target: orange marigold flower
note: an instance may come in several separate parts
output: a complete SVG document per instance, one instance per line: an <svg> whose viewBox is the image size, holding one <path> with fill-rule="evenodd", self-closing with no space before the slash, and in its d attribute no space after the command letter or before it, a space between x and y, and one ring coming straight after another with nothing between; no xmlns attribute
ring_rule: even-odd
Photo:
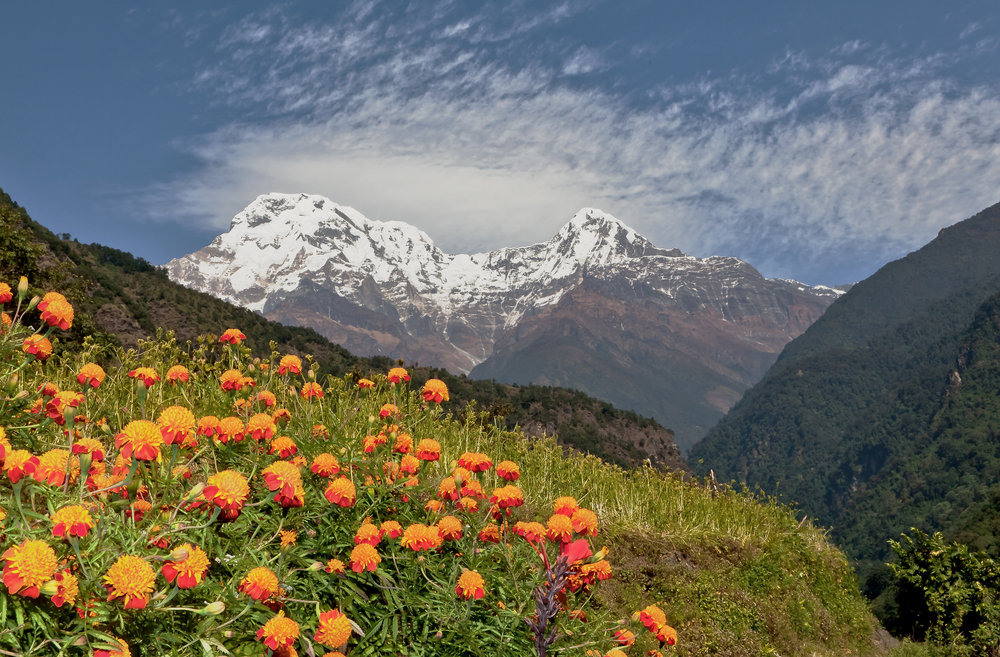
<svg viewBox="0 0 1000 657"><path fill-rule="evenodd" d="M92 460L98 462L103 461L105 457L104 446L101 442L95 439L83 437L85 438L78 438L72 445L71 451L75 454L89 454Z"/></svg>
<svg viewBox="0 0 1000 657"><path fill-rule="evenodd" d="M500 529L498 525L494 523L491 523L484 526L479 532L478 537L481 541L487 542L498 543L500 542Z"/></svg>
<svg viewBox="0 0 1000 657"><path fill-rule="evenodd" d="M232 470L224 470L208 478L206 485L202 492L206 501L217 506L222 509L222 515L231 520L237 517L249 494L249 486L242 474Z"/></svg>
<svg viewBox="0 0 1000 657"><path fill-rule="evenodd" d="M219 421L216 430L216 440L222 443L235 442L239 442L244 439L245 429L243 422L239 417L229 416Z"/></svg>
<svg viewBox="0 0 1000 657"><path fill-rule="evenodd" d="M155 424L146 420L133 420L126 425L123 431L116 436L116 445L121 451L124 458L129 459L134 455L138 460L152 461L157 459L160 455L160 446L163 442L163 436L159 427Z"/></svg>
<svg viewBox="0 0 1000 657"><path fill-rule="evenodd" d="M362 543L355 546L352 551L350 557L351 568L354 572L359 573L366 571L374 572L381 561L381 558L375 547L366 543Z"/></svg>
<svg viewBox="0 0 1000 657"><path fill-rule="evenodd" d="M81 505L69 505L61 508L51 515L49 519L53 522L52 534L56 537L66 537L70 536L85 537L95 525L90 513Z"/></svg>
<svg viewBox="0 0 1000 657"><path fill-rule="evenodd" d="M607 560L604 559L590 564L584 564L581 570L583 575L588 578L599 580L606 580L612 578L612 569L610 564Z"/></svg>
<svg viewBox="0 0 1000 657"><path fill-rule="evenodd" d="M324 392L319 384L314 382L308 382L303 385L301 392L301 396L306 399L315 398L321 398L324 396Z"/></svg>
<svg viewBox="0 0 1000 657"><path fill-rule="evenodd" d="M459 458L458 465L474 473L483 472L488 470L493 466L493 462L488 455L480 453L464 452Z"/></svg>
<svg viewBox="0 0 1000 657"><path fill-rule="evenodd" d="M46 415L58 425L63 426L66 422L65 415L68 408L78 408L84 398L81 393L70 391L59 391L47 403L45 407Z"/></svg>
<svg viewBox="0 0 1000 657"><path fill-rule="evenodd" d="M277 401L275 394L267 390L263 390L258 393L256 397L257 401L263 404L265 408L270 408L275 406Z"/></svg>
<svg viewBox="0 0 1000 657"><path fill-rule="evenodd" d="M322 477L330 477L340 472L340 467L337 458L331 454L327 453L321 453L314 458L311 467L312 472Z"/></svg>
<svg viewBox="0 0 1000 657"><path fill-rule="evenodd" d="M591 535L596 535L598 527L598 519L594 512L587 509L579 509L573 514L571 519L574 531L584 536Z"/></svg>
<svg viewBox="0 0 1000 657"><path fill-rule="evenodd" d="M54 580L46 584L45 588L51 585L55 588L51 594L51 600L56 607L61 607L65 604L71 606L74 604L79 594L78 578L66 569L56 573Z"/></svg>
<svg viewBox="0 0 1000 657"><path fill-rule="evenodd" d="M202 417L198 420L197 429L197 434L208 437L212 437L217 431L220 421L216 416L212 415Z"/></svg>
<svg viewBox="0 0 1000 657"><path fill-rule="evenodd" d="M420 465L420 460L410 454L405 454L402 458L400 464L400 471L404 473L413 475L418 472Z"/></svg>
<svg viewBox="0 0 1000 657"><path fill-rule="evenodd" d="M164 409L157 418L157 423L165 444L176 444L186 447L192 447L196 445L195 433L196 423L194 414L186 407L175 405Z"/></svg>
<svg viewBox="0 0 1000 657"><path fill-rule="evenodd" d="M241 580L238 586L239 591L246 594L253 599L259 601L265 600L277 592L279 587L277 576L269 569L265 567L257 567L248 572L246 577Z"/></svg>
<svg viewBox="0 0 1000 657"><path fill-rule="evenodd" d="M402 546L417 551L434 549L440 546L443 541L440 531L436 525L428 526L420 523L416 523L409 526L404 530L401 542Z"/></svg>
<svg viewBox="0 0 1000 657"><path fill-rule="evenodd" d="M374 387L374 382L366 378L362 378L357 381L359 389L369 389Z"/></svg>
<svg viewBox="0 0 1000 657"><path fill-rule="evenodd" d="M406 369L399 367L389 369L387 376L388 380L392 383L408 382L411 378Z"/></svg>
<svg viewBox="0 0 1000 657"><path fill-rule="evenodd" d="M379 528L375 524L365 521L357 531L354 538L355 544L366 543L373 546L377 546L381 542L382 534Z"/></svg>
<svg viewBox="0 0 1000 657"><path fill-rule="evenodd" d="M8 284L4 282L0 282L0 304L6 303L12 300L13 296L12 290Z"/></svg>
<svg viewBox="0 0 1000 657"><path fill-rule="evenodd" d="M380 526L380 530L383 536L387 536L391 539L394 539L402 535L403 531L402 527L399 522L391 520L386 520Z"/></svg>
<svg viewBox="0 0 1000 657"><path fill-rule="evenodd" d="M100 649L94 651L94 657L132 657L129 645L123 639L117 638L116 640L121 644L121 650L110 650Z"/></svg>
<svg viewBox="0 0 1000 657"><path fill-rule="evenodd" d="M565 515L556 513L547 521L547 536L551 541L559 543L567 543L572 539L573 527L570 518Z"/></svg>
<svg viewBox="0 0 1000 657"><path fill-rule="evenodd" d="M356 489L354 483L348 478L342 476L336 479L332 479L328 484L325 490L324 495L332 504L336 504L342 507L350 507L355 503L356 497Z"/></svg>
<svg viewBox="0 0 1000 657"><path fill-rule="evenodd" d="M289 436L279 436L270 443L268 454L277 454L279 458L287 458L297 453L298 449L294 441Z"/></svg>
<svg viewBox="0 0 1000 657"><path fill-rule="evenodd" d="M455 590L458 597L464 600L475 599L482 599L485 594L485 583L481 575L474 571L468 570L464 570L459 579Z"/></svg>
<svg viewBox="0 0 1000 657"><path fill-rule="evenodd" d="M209 567L210 563L207 555L201 548L186 543L171 551L171 560L166 561L162 567L161 571L168 583L174 583L176 578L178 588L183 589L193 588L202 581Z"/></svg>
<svg viewBox="0 0 1000 657"><path fill-rule="evenodd" d="M463 526L461 521L454 516L446 515L437 522L438 529L443 539L448 540L458 540L462 538L463 532Z"/></svg>
<svg viewBox="0 0 1000 657"><path fill-rule="evenodd" d="M230 328L223 332L219 339L220 343L227 343L235 345L240 345L246 339L246 335L239 330L234 328Z"/></svg>
<svg viewBox="0 0 1000 657"><path fill-rule="evenodd" d="M290 411L285 408L278 408L271 414L276 423L286 422L291 420L292 416Z"/></svg>
<svg viewBox="0 0 1000 657"><path fill-rule="evenodd" d="M428 511L432 513L437 513L441 512L444 508L443 504L440 500L431 499L426 503L424 508Z"/></svg>
<svg viewBox="0 0 1000 657"><path fill-rule="evenodd" d="M220 375L220 386L223 391L238 391L242 389L243 385L243 376L239 370L235 369L228 369Z"/></svg>
<svg viewBox="0 0 1000 657"><path fill-rule="evenodd" d="M442 499L459 500L460 494L453 477L448 477L443 479L439 485L437 496Z"/></svg>
<svg viewBox="0 0 1000 657"><path fill-rule="evenodd" d="M270 619L263 627L258 630L257 635L257 640L263 640L264 644L272 650L278 651L281 648L287 648L291 647L299 635L299 625L294 621L284 616L284 611L279 611L278 615Z"/></svg>
<svg viewBox="0 0 1000 657"><path fill-rule="evenodd" d="M312 437L325 440L329 438L329 434L327 428L322 424L315 424L312 428L311 433Z"/></svg>
<svg viewBox="0 0 1000 657"><path fill-rule="evenodd" d="M266 483L270 491L277 491L273 500L285 507L299 507L304 503L304 491L299 467L287 461L278 461L266 467L263 472Z"/></svg>
<svg viewBox="0 0 1000 657"><path fill-rule="evenodd" d="M4 471L7 473L12 483L17 483L22 477L33 475L39 464L39 459L26 450L19 449L10 451L6 456L3 466Z"/></svg>
<svg viewBox="0 0 1000 657"><path fill-rule="evenodd" d="M2 557L4 561L3 582L7 587L10 594L18 594L26 597L37 598L40 592L40 587L52 578L57 568L57 557L52 547L42 540L26 540L21 543L10 548L3 553Z"/></svg>
<svg viewBox="0 0 1000 657"><path fill-rule="evenodd" d="M62 486L66 481L68 475L71 482L76 480L80 473L80 465L78 457L71 455L70 451L63 449L53 449L46 452L39 457L33 476L35 480L54 486ZM70 469L69 474L66 470L67 464Z"/></svg>
<svg viewBox="0 0 1000 657"><path fill-rule="evenodd" d="M0 334L4 333L6 328L11 326L13 322L11 317L5 312L0 313Z"/></svg>
<svg viewBox="0 0 1000 657"><path fill-rule="evenodd" d="M280 540L280 547L284 548L295 544L298 536L298 531L292 530L281 530L279 534Z"/></svg>
<svg viewBox="0 0 1000 657"><path fill-rule="evenodd" d="M334 609L329 611L320 613L319 618L319 628L314 638L316 642L328 647L338 647L344 645L350 637L352 629L348 618L338 610Z"/></svg>
<svg viewBox="0 0 1000 657"><path fill-rule="evenodd" d="M528 522L520 521L514 524L513 532L524 538L530 543L540 543L544 536L546 531L545 526L537 522Z"/></svg>
<svg viewBox="0 0 1000 657"><path fill-rule="evenodd" d="M676 630L672 627L668 625L662 625L654 634L661 645L676 645L677 635Z"/></svg>
<svg viewBox="0 0 1000 657"><path fill-rule="evenodd" d="M278 372L280 375L284 375L288 373L295 374L301 374L302 363L300 358L295 355L286 355L280 358Z"/></svg>
<svg viewBox="0 0 1000 657"><path fill-rule="evenodd" d="M45 299L52 295L58 295L58 298L53 298L47 302L44 298L39 304L38 307L41 312L41 320L49 326L57 327L63 330L67 330L72 326L72 322L74 318L74 310L72 306L63 296L56 293L50 293L45 295Z"/></svg>
<svg viewBox="0 0 1000 657"><path fill-rule="evenodd" d="M172 383L188 382L190 378L190 372L184 365L174 365L168 369L166 376L167 382Z"/></svg>
<svg viewBox="0 0 1000 657"><path fill-rule="evenodd" d="M77 380L79 384L85 386L89 384L92 388L98 388L106 377L105 371L98 365L92 362L86 364L82 367L77 375Z"/></svg>
<svg viewBox="0 0 1000 657"><path fill-rule="evenodd" d="M490 503L495 505L501 509L506 509L523 505L524 501L523 493L521 489L514 485L505 485L507 486L495 489L490 498Z"/></svg>
<svg viewBox="0 0 1000 657"><path fill-rule="evenodd" d="M24 339L22 346L22 352L35 356L39 360L44 361L52 354L52 344L48 339L38 334L33 334Z"/></svg>
<svg viewBox="0 0 1000 657"><path fill-rule="evenodd" d="M425 401L439 403L449 400L448 388L444 382L433 377L426 382L422 390L422 396Z"/></svg>
<svg viewBox="0 0 1000 657"><path fill-rule="evenodd" d="M660 627L666 625L666 619L665 614L657 605L648 605L647 607L633 614L633 618L640 621L648 630L655 633Z"/></svg>
<svg viewBox="0 0 1000 657"><path fill-rule="evenodd" d="M332 558L327 561L325 568L325 572L332 574L339 574L344 572L345 568L345 564L340 560L335 558Z"/></svg>
<svg viewBox="0 0 1000 657"><path fill-rule="evenodd" d="M160 380L158 373L153 368L147 367L139 367L129 372L127 376L142 382L147 389Z"/></svg>
<svg viewBox="0 0 1000 657"><path fill-rule="evenodd" d="M410 434L404 432L397 434L393 449L394 452L402 454L409 454L413 448L413 440Z"/></svg>
<svg viewBox="0 0 1000 657"><path fill-rule="evenodd" d="M580 508L575 498L567 496L556 498L554 505L554 510L556 514L564 515L571 518L575 512Z"/></svg>
<svg viewBox="0 0 1000 657"><path fill-rule="evenodd" d="M250 435L253 439L258 441L271 439L276 431L277 427L271 415L264 413L258 413L250 417L246 425L245 434Z"/></svg>
<svg viewBox="0 0 1000 657"><path fill-rule="evenodd" d="M387 437L383 434L376 435L366 435L362 443L364 453L369 454L373 452L377 447L387 442Z"/></svg>
<svg viewBox="0 0 1000 657"><path fill-rule="evenodd" d="M635 640L635 634L631 631L627 629L621 629L614 632L615 639L620 645L627 646L631 646Z"/></svg>
<svg viewBox="0 0 1000 657"><path fill-rule="evenodd" d="M155 572L151 565L139 556L123 555L112 566L104 577L105 587L108 591L108 601L119 599L124 601L126 609L144 609L154 588Z"/></svg>
<svg viewBox="0 0 1000 657"><path fill-rule="evenodd" d="M416 458L425 461L434 461L440 459L441 447L439 442L433 439L429 439L425 438L420 440L416 447L415 454Z"/></svg>
<svg viewBox="0 0 1000 657"><path fill-rule="evenodd" d="M392 416L399 415L399 409L395 404L387 403L382 405L379 412L379 416L382 418L386 418Z"/></svg>
<svg viewBox="0 0 1000 657"><path fill-rule="evenodd" d="M627 654L619 648L613 648L606 653L603 657L627 657Z"/></svg>

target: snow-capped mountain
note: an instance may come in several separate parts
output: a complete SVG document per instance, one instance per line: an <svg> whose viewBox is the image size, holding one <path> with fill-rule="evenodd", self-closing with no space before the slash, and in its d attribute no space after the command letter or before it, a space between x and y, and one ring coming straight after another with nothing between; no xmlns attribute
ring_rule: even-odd
<svg viewBox="0 0 1000 657"><path fill-rule="evenodd" d="M693 258L678 251L658 248L613 216L593 208L583 208L548 242L481 253L449 255L438 249L424 232L403 222L378 222L324 197L304 194L270 194L261 196L233 218L230 229L201 250L166 264L170 279L287 323L307 325L358 354L379 354L517 382L534 380L592 391L595 386L579 374L580 362L555 364L554 370L575 370L571 381L553 371L540 371L574 330L567 330L566 319L593 334L595 317L605 314L601 343L633 342L634 349L648 342L710 371L701 401L720 416L744 389L756 381L787 341L802 332L840 294L832 289L764 278L746 262L728 257ZM622 403L621 395L595 394L626 408L633 408L677 429L681 445L683 426L692 425L692 434L708 429L703 420L683 421L645 403ZM562 311L584 299L600 299L604 313L592 308L573 318ZM653 371L668 363L641 357L633 366ZM540 350L525 364L516 356L528 343ZM699 353L698 343L712 341L711 353ZM557 317L559 327L553 335L545 320ZM682 372L660 370L660 377L678 377Z"/></svg>

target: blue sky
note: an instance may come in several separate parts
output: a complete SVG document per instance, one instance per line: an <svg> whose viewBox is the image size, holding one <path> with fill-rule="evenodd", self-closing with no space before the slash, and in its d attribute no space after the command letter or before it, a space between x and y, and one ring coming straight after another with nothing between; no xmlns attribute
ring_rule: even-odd
<svg viewBox="0 0 1000 657"><path fill-rule="evenodd" d="M262 192L314 192L357 208L373 219L405 221L420 227L448 253L479 251L546 240L580 207L595 206L613 214L663 247L677 247L695 256L736 255L769 275L833 284L858 280L932 239L939 230L1000 200L1000 6L991 2L600 2L366 2L142 3L24 2L6 7L0 66L5 92L0 108L0 186L49 229L134 252L157 264L198 249L228 227L230 218Z"/></svg>

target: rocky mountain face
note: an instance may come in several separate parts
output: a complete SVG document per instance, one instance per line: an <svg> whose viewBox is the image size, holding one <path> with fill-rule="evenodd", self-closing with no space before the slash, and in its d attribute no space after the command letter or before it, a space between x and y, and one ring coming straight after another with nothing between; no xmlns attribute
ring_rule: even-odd
<svg viewBox="0 0 1000 657"><path fill-rule="evenodd" d="M437 248L425 233L405 223L372 221L354 209L315 195L267 194L259 197L233 219L230 229L202 250L167 263L166 270L173 281L254 310L283 323L308 326L357 354L396 356L462 373L519 383L534 382L572 387L646 415L674 428L680 446L689 447L766 371L784 345L815 321L840 292L784 280L766 279L744 261L727 257L694 258L674 249L660 249L614 217L594 208L581 209L549 242L482 253L449 255Z"/></svg>

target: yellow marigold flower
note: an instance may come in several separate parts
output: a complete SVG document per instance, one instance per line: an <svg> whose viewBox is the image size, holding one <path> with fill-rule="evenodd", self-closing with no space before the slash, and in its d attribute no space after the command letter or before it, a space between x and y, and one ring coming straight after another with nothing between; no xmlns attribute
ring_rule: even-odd
<svg viewBox="0 0 1000 657"><path fill-rule="evenodd" d="M573 514L571 519L574 531L584 536L597 534L598 520L594 512L587 509L579 509Z"/></svg>
<svg viewBox="0 0 1000 657"><path fill-rule="evenodd" d="M294 441L289 436L279 436L271 442L268 451L269 454L276 454L283 459L293 455L297 453L298 449Z"/></svg>
<svg viewBox="0 0 1000 657"><path fill-rule="evenodd" d="M312 382L307 382L302 386L301 396L306 399L313 398L321 398L325 395L322 388L318 383Z"/></svg>
<svg viewBox="0 0 1000 657"><path fill-rule="evenodd" d="M416 447L415 454L416 458L425 461L434 461L440 459L441 448L440 443L433 439L425 439L420 440Z"/></svg>
<svg viewBox="0 0 1000 657"><path fill-rule="evenodd" d="M339 574L344 572L345 568L345 564L340 560L335 558L330 558L325 567L325 572L332 574Z"/></svg>
<svg viewBox="0 0 1000 657"><path fill-rule="evenodd" d="M74 310L72 306L63 296L56 293L48 293L38 305L38 307L41 312L41 320L49 326L57 327L63 330L67 330L72 326L72 322L74 318ZM47 301L46 300L51 295L57 295L59 298L53 298Z"/></svg>
<svg viewBox="0 0 1000 657"><path fill-rule="evenodd" d="M53 603L57 607L61 607L65 604L71 607L73 606L79 594L78 578L67 570L63 570L55 574L55 579L45 585L47 586L52 585L54 589L50 595Z"/></svg>
<svg viewBox="0 0 1000 657"><path fill-rule="evenodd" d="M157 418L157 424L161 432L164 444L176 444L186 447L192 447L196 445L195 433L196 427L196 420L193 412L184 406L175 405L164 409Z"/></svg>
<svg viewBox="0 0 1000 657"><path fill-rule="evenodd" d="M93 388L98 388L106 377L105 371L98 365L92 362L84 365L80 370L77 376L78 383L85 386L89 384Z"/></svg>
<svg viewBox="0 0 1000 657"><path fill-rule="evenodd" d="M280 530L280 547L284 548L295 544L298 536L298 532L294 530Z"/></svg>
<svg viewBox="0 0 1000 657"><path fill-rule="evenodd" d="M672 627L668 625L662 625L654 634L661 645L676 645L677 635L676 630Z"/></svg>
<svg viewBox="0 0 1000 657"><path fill-rule="evenodd" d="M75 481L80 473L80 467L79 458L71 455L70 451L63 449L52 449L41 455L33 475L36 480L54 486L62 486L66 481L67 475L66 468L68 463L70 468L69 476L70 482Z"/></svg>
<svg viewBox="0 0 1000 657"><path fill-rule="evenodd" d="M357 381L359 389L369 389L374 387L374 382L366 378L362 378Z"/></svg>
<svg viewBox="0 0 1000 657"><path fill-rule="evenodd" d="M123 639L117 638L122 650L108 650L100 649L94 651L94 657L132 657L129 645Z"/></svg>
<svg viewBox="0 0 1000 657"><path fill-rule="evenodd" d="M163 436L159 427L155 424L146 420L133 420L127 424L123 431L116 436L116 445L121 451L124 458L129 459L134 455L138 460L152 461L158 459L160 455L160 446L163 442Z"/></svg>
<svg viewBox="0 0 1000 657"><path fill-rule="evenodd" d="M239 330L234 328L230 328L223 332L219 339L220 343L227 343L235 345L240 345L246 339L246 335Z"/></svg>
<svg viewBox="0 0 1000 657"><path fill-rule="evenodd" d="M223 391L238 391L242 389L243 385L243 376L238 369L228 369L220 375L220 386Z"/></svg>
<svg viewBox="0 0 1000 657"><path fill-rule="evenodd" d="M485 594L485 583L481 575L474 571L468 570L464 570L459 579L455 590L458 597L464 600L475 599L482 599Z"/></svg>
<svg viewBox="0 0 1000 657"><path fill-rule="evenodd" d="M449 397L447 385L441 380L434 378L427 381L422 390L422 396L425 401L439 403L449 400Z"/></svg>
<svg viewBox="0 0 1000 657"><path fill-rule="evenodd" d="M48 339L38 334L33 334L24 339L22 346L22 352L35 356L39 360L44 361L52 354L52 344Z"/></svg>
<svg viewBox="0 0 1000 657"><path fill-rule="evenodd" d="M10 548L3 553L2 557L4 561L3 582L7 587L10 594L18 594L26 597L37 598L40 592L40 587L53 577L57 566L57 558L53 549L44 540L26 540L21 543Z"/></svg>
<svg viewBox="0 0 1000 657"><path fill-rule="evenodd" d="M434 549L438 547L443 543L443 539L437 526L433 525L429 526L420 523L416 523L409 526L404 530L401 542L402 546L417 551Z"/></svg>
<svg viewBox="0 0 1000 657"><path fill-rule="evenodd" d="M357 573L368 571L374 572L381 561L381 558L375 547L366 543L362 543L355 546L351 553L350 560L352 570Z"/></svg>
<svg viewBox="0 0 1000 657"><path fill-rule="evenodd" d="M406 369L399 367L389 369L387 376L388 380L392 383L408 382L411 378Z"/></svg>
<svg viewBox="0 0 1000 657"><path fill-rule="evenodd" d="M300 632L298 623L284 616L284 612L280 610L278 615L270 619L263 627L258 630L257 635L257 640L263 640L266 646L275 651L284 648L290 648L298 637Z"/></svg>
<svg viewBox="0 0 1000 657"><path fill-rule="evenodd" d="M580 508L575 498L567 496L556 498L554 505L554 513L571 517Z"/></svg>
<svg viewBox="0 0 1000 657"><path fill-rule="evenodd" d="M250 417L246 425L245 434L250 435L253 439L258 441L265 440L270 440L273 436L277 428L276 424L271 415L264 413L258 413Z"/></svg>
<svg viewBox="0 0 1000 657"><path fill-rule="evenodd" d="M253 569L243 578L238 586L239 591L246 594L255 600L260 601L264 600L276 593L279 585L277 577L271 570L265 567L258 567Z"/></svg>
<svg viewBox="0 0 1000 657"><path fill-rule="evenodd" d="M52 534L56 537L66 537L70 536L85 537L95 525L90 513L81 505L69 505L61 508L51 515L49 519L53 522Z"/></svg>
<svg viewBox="0 0 1000 657"><path fill-rule="evenodd" d="M190 378L190 372L184 365L174 365L167 370L166 378L169 383L173 383L188 382Z"/></svg>
<svg viewBox="0 0 1000 657"><path fill-rule="evenodd" d="M155 572L148 562L138 556L124 555L115 562L104 577L105 585L109 593L108 600L119 599L124 601L126 609L140 609L145 607L154 588Z"/></svg>
<svg viewBox="0 0 1000 657"><path fill-rule="evenodd" d="M161 571L168 583L172 583L176 580L179 589L189 589L194 587L202 581L210 565L207 553L200 548L189 543L185 543L177 548L171 553L171 557L178 556L182 558L167 560L162 567Z"/></svg>
<svg viewBox="0 0 1000 657"><path fill-rule="evenodd" d="M338 610L334 609L326 612L322 612L319 616L319 628L314 638L316 642L328 647L338 647L344 645L350 637L352 630L350 623L347 617Z"/></svg>
<svg viewBox="0 0 1000 657"><path fill-rule="evenodd" d="M316 474L322 477L330 477L340 472L339 462L334 455L327 453L321 453L315 457L311 466L311 471Z"/></svg>
<svg viewBox="0 0 1000 657"><path fill-rule="evenodd" d="M144 385L147 389L160 380L158 373L153 368L147 367L140 367L133 370L128 373L129 377L143 382Z"/></svg>
<svg viewBox="0 0 1000 657"><path fill-rule="evenodd" d="M450 515L445 515L437 523L438 529L443 539L450 540L458 540L462 538L463 532L463 526L461 521L457 518Z"/></svg>
<svg viewBox="0 0 1000 657"><path fill-rule="evenodd" d="M221 508L223 516L231 520L237 517L249 494L249 486L242 474L232 470L225 470L209 477L203 490L202 494L207 501Z"/></svg>
<svg viewBox="0 0 1000 657"><path fill-rule="evenodd" d="M342 476L329 482L323 495L332 503L344 507L349 507L353 505L356 499L356 489L354 483L349 479Z"/></svg>
<svg viewBox="0 0 1000 657"><path fill-rule="evenodd" d="M288 373L295 374L301 374L302 363L300 358L295 355L284 355L279 362L279 375L284 375Z"/></svg>

